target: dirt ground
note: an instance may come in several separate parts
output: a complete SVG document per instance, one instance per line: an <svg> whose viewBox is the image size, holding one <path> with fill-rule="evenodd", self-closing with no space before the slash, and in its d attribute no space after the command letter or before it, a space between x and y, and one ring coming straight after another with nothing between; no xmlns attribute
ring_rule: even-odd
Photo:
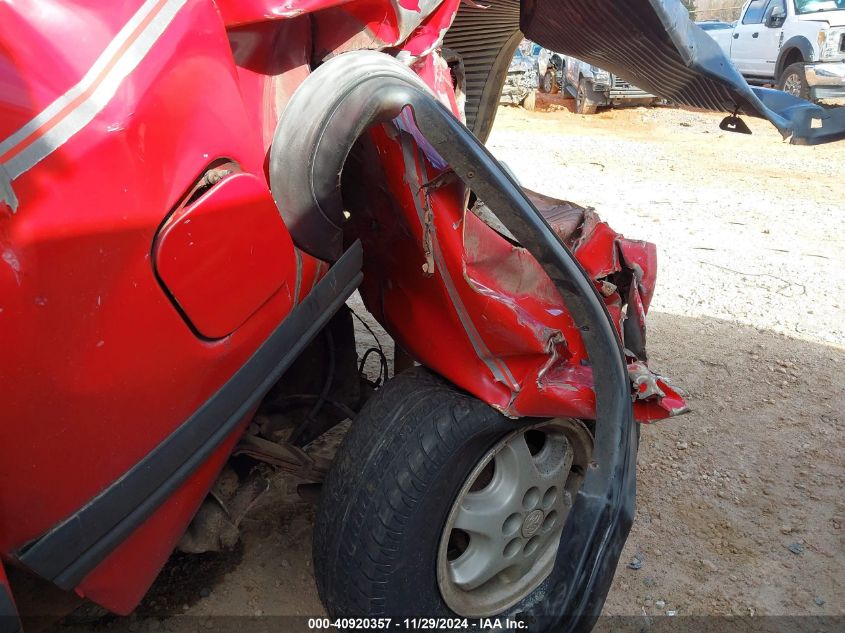
<svg viewBox="0 0 845 633"><path fill-rule="evenodd" d="M659 252L658 290L649 317L651 364L688 392L691 414L644 428L639 461L637 517L605 608L607 614L644 617L676 612L682 615L845 615L845 298L843 223L845 219L845 143L822 147L788 146L769 125L751 119L752 137L720 132L718 116L663 108L606 111L590 117L573 114L565 101L551 111L530 113L518 108L502 108L488 146L529 188L591 206L624 235L656 241ZM289 480L279 476L272 492L243 523L243 545L232 554L194 557L175 555L139 611L165 617L142 625L176 631L216 627L218 615L315 615L323 613L312 578L311 537L314 506L296 497ZM373 342L361 327L361 348ZM387 348L390 339L378 329Z"/></svg>

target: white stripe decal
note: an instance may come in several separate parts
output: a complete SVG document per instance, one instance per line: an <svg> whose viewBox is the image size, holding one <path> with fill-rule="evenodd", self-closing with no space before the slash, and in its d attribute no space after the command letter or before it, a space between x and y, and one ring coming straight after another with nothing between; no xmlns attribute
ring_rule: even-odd
<svg viewBox="0 0 845 633"><path fill-rule="evenodd" d="M0 143L0 157L10 154L0 166L0 200L7 202L14 212L17 207L17 200L11 188L11 181L30 169L90 123L114 96L122 81L136 68L188 0L146 0L140 8L116 35L82 79L16 132ZM19 145L25 146L15 152ZM46 131L41 132L41 128L46 126Z"/></svg>
<svg viewBox="0 0 845 633"><path fill-rule="evenodd" d="M11 208L13 213L16 211L18 205L18 201L11 184L12 178L5 169L2 163L0 163L0 202L5 202Z"/></svg>

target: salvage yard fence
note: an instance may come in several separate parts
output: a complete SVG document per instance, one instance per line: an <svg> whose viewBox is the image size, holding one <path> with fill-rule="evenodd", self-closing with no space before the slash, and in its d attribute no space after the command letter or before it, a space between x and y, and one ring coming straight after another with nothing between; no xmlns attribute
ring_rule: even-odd
<svg viewBox="0 0 845 633"><path fill-rule="evenodd" d="M696 21L711 20L719 20L729 22L738 20L743 4L738 5L715 1L699 0L695 2L685 2L690 12L692 19Z"/></svg>

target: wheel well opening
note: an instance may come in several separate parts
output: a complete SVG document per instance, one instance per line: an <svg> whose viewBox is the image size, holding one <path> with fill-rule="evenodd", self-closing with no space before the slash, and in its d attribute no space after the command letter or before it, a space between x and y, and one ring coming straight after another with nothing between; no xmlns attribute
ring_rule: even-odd
<svg viewBox="0 0 845 633"><path fill-rule="evenodd" d="M781 73L789 66L792 64L802 62L804 61L803 56L800 50L796 48L792 48L782 57L782 61L778 72Z"/></svg>

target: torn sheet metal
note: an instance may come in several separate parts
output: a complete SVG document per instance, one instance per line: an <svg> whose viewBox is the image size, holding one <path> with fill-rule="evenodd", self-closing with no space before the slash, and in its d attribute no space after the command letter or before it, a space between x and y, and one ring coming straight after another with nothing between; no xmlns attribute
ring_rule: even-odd
<svg viewBox="0 0 845 633"><path fill-rule="evenodd" d="M418 360L510 416L569 416L590 419L596 414L590 363L580 336L556 288L537 261L522 247L481 219L492 214L479 200L467 206L467 187L446 169L433 166L439 157L429 157L402 120L373 129L371 137L354 152L343 178L376 183L367 196L350 191L345 200L350 207L354 234L365 243L365 278L361 291L366 304L398 342ZM614 325L623 341L630 333L633 343L627 351L637 379L649 375L645 355L645 316L656 278L655 247L650 243L625 240L589 209L528 191L528 196L575 255L603 297ZM632 400L637 418L649 422L685 411L681 396L654 376L656 389L643 393L632 375Z"/></svg>

